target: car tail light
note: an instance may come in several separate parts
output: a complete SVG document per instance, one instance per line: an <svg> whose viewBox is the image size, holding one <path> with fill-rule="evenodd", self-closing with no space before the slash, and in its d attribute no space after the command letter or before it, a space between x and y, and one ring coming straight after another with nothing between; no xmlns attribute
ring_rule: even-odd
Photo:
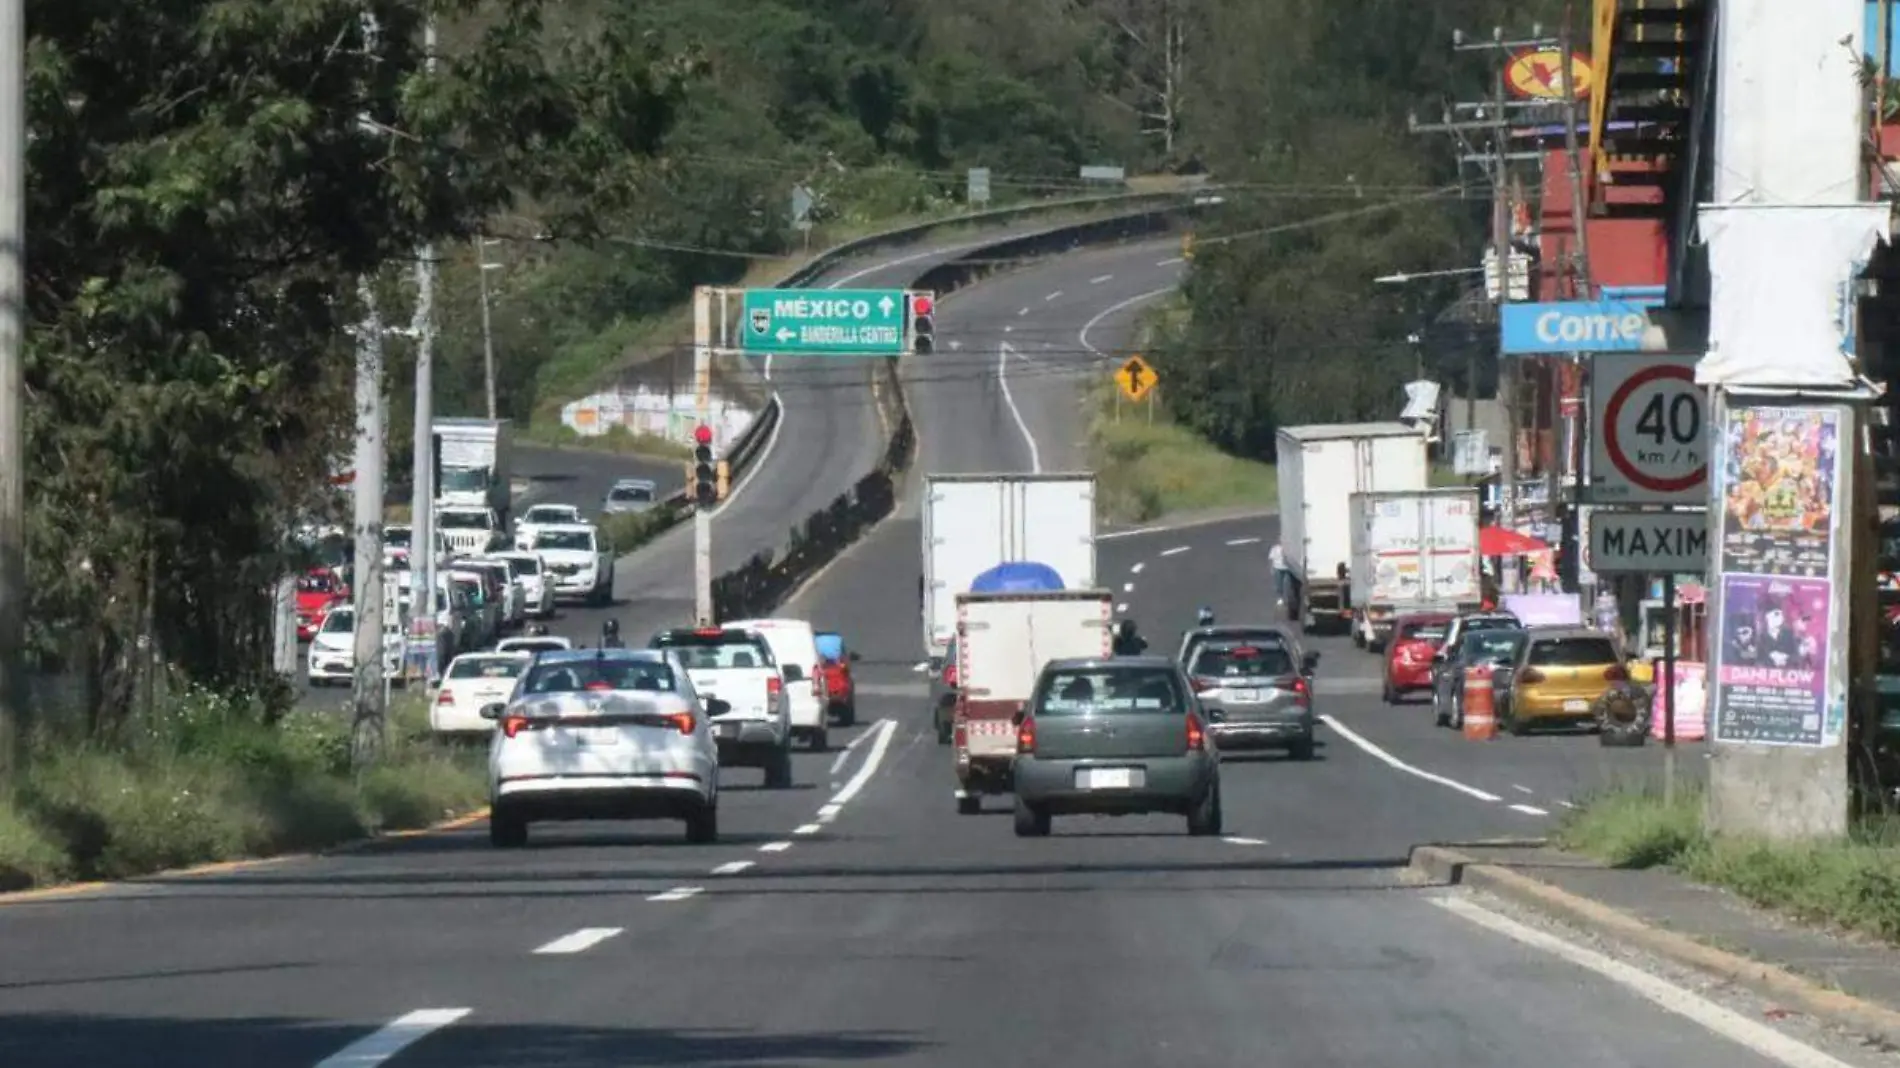
<svg viewBox="0 0 1900 1068"><path fill-rule="evenodd" d="M1036 734L1034 718L1026 716L1017 726L1016 735L1016 747L1018 755L1033 754L1036 746Z"/></svg>
<svg viewBox="0 0 1900 1068"><path fill-rule="evenodd" d="M1197 677L1189 679L1194 692L1199 693L1218 688L1220 684L1218 680L1208 678Z"/></svg>
<svg viewBox="0 0 1900 1068"><path fill-rule="evenodd" d="M696 723L694 715L690 713L677 713L665 717L672 726L682 735L690 735L694 733Z"/></svg>
<svg viewBox="0 0 1900 1068"><path fill-rule="evenodd" d="M1186 718L1186 740L1187 748L1191 751L1203 751L1205 747L1205 731L1198 717L1190 713Z"/></svg>
<svg viewBox="0 0 1900 1068"><path fill-rule="evenodd" d="M954 689L957 685L957 670L955 664L945 666L943 673L943 681L946 687Z"/></svg>
<svg viewBox="0 0 1900 1068"><path fill-rule="evenodd" d="M1526 684L1533 684L1547 681L1546 674L1535 668L1527 668L1517 676L1516 682Z"/></svg>
<svg viewBox="0 0 1900 1068"><path fill-rule="evenodd" d="M451 692L444 688L440 692L436 702L437 706L452 706L454 702Z"/></svg>
<svg viewBox="0 0 1900 1068"><path fill-rule="evenodd" d="M783 684L779 677L774 676L768 679L766 683L766 687L768 699L778 697L782 694Z"/></svg>
<svg viewBox="0 0 1900 1068"><path fill-rule="evenodd" d="M1629 678L1628 672L1620 665L1612 665L1604 670L1604 680L1612 682L1626 682Z"/></svg>
<svg viewBox="0 0 1900 1068"><path fill-rule="evenodd" d="M953 746L958 749L967 749L968 732L966 723L960 715L953 722Z"/></svg>
<svg viewBox="0 0 1900 1068"><path fill-rule="evenodd" d="M511 739L517 736L520 731L527 727L528 723L526 717L514 716L504 717L501 725L504 736Z"/></svg>
<svg viewBox="0 0 1900 1068"><path fill-rule="evenodd" d="M702 628L694 630L694 634L699 637L708 637L715 638L721 636L723 632L720 628Z"/></svg>

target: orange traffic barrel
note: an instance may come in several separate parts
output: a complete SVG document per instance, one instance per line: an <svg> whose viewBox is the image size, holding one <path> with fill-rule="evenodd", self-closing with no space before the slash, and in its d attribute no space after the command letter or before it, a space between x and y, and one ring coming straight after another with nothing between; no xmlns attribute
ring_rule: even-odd
<svg viewBox="0 0 1900 1068"><path fill-rule="evenodd" d="M1480 664L1467 669L1464 687L1462 721L1462 732L1465 739L1478 741L1491 740L1496 736L1497 726L1494 703L1493 682L1493 671L1490 665Z"/></svg>

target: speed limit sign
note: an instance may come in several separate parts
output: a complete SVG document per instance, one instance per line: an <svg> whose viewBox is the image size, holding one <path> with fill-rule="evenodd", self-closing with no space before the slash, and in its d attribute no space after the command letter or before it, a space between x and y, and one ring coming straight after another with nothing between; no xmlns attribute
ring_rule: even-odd
<svg viewBox="0 0 1900 1068"><path fill-rule="evenodd" d="M1592 439L1591 500L1596 503L1680 505L1705 503L1710 430L1706 412L1707 392L1694 381L1695 356L1599 353L1591 356Z"/></svg>

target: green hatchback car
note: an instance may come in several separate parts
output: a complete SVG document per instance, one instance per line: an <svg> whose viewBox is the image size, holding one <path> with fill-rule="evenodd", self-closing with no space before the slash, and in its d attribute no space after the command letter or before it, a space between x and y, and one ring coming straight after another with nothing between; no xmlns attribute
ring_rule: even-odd
<svg viewBox="0 0 1900 1068"><path fill-rule="evenodd" d="M1015 834L1025 837L1047 836L1056 815L1172 813L1186 817L1190 835L1217 836L1222 828L1218 750L1190 683L1176 663L1164 656L1053 661L1044 668L1030 699L1016 717L1017 753L1014 764Z"/></svg>

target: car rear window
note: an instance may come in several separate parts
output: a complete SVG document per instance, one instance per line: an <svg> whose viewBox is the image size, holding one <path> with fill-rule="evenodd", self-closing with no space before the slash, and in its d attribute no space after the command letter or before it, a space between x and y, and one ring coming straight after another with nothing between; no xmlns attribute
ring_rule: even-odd
<svg viewBox="0 0 1900 1068"><path fill-rule="evenodd" d="M507 557L505 559L513 576L532 576L540 574L540 563L537 557Z"/></svg>
<svg viewBox="0 0 1900 1068"><path fill-rule="evenodd" d="M1536 642L1531 648L1526 661L1528 665L1564 667L1607 665L1621 662L1613 645L1607 638L1578 637Z"/></svg>
<svg viewBox="0 0 1900 1068"><path fill-rule="evenodd" d="M592 531L542 531L535 536L534 545L537 549L568 551L594 551L595 547Z"/></svg>
<svg viewBox="0 0 1900 1068"><path fill-rule="evenodd" d="M551 524L574 521L579 514L567 508L551 507L553 508L530 508L524 517L525 521L531 523Z"/></svg>
<svg viewBox="0 0 1900 1068"><path fill-rule="evenodd" d="M603 658L569 660L548 664L539 664L527 675L524 692L535 695L598 691L677 692L677 682L672 671L666 664L655 661Z"/></svg>
<svg viewBox="0 0 1900 1068"><path fill-rule="evenodd" d="M1490 631L1470 633L1463 641L1462 658L1465 662L1475 663L1481 660L1496 661L1514 657L1525 638L1521 631L1495 629Z"/></svg>
<svg viewBox="0 0 1900 1068"><path fill-rule="evenodd" d="M1059 671L1046 678L1034 711L1036 716L1083 716L1105 714L1180 714L1186 705L1172 672L1149 669L1123 668L1074 672Z"/></svg>
<svg viewBox="0 0 1900 1068"><path fill-rule="evenodd" d="M1283 646L1244 646L1205 647L1197 656L1191 673L1198 677L1252 677L1285 675L1294 673L1292 658Z"/></svg>
<svg viewBox="0 0 1900 1068"><path fill-rule="evenodd" d="M514 639L503 643L502 648L506 651L524 653L536 653L570 650L571 645L562 641L554 640Z"/></svg>
<svg viewBox="0 0 1900 1068"><path fill-rule="evenodd" d="M653 490L642 487L617 487L610 492L610 500L625 502L649 502L653 500Z"/></svg>
<svg viewBox="0 0 1900 1068"><path fill-rule="evenodd" d="M1401 624L1399 636L1401 640L1415 640L1437 642L1442 642L1448 633L1450 623L1441 621L1413 622Z"/></svg>
<svg viewBox="0 0 1900 1068"><path fill-rule="evenodd" d="M776 668L776 662L769 648L761 639L748 635L721 634L717 635L700 635L689 632L672 632L655 636L652 646L673 650L684 666L690 670L712 670L759 667Z"/></svg>
<svg viewBox="0 0 1900 1068"><path fill-rule="evenodd" d="M512 657L459 658L451 665L449 677L453 679L511 679L519 677L526 665L520 659Z"/></svg>

